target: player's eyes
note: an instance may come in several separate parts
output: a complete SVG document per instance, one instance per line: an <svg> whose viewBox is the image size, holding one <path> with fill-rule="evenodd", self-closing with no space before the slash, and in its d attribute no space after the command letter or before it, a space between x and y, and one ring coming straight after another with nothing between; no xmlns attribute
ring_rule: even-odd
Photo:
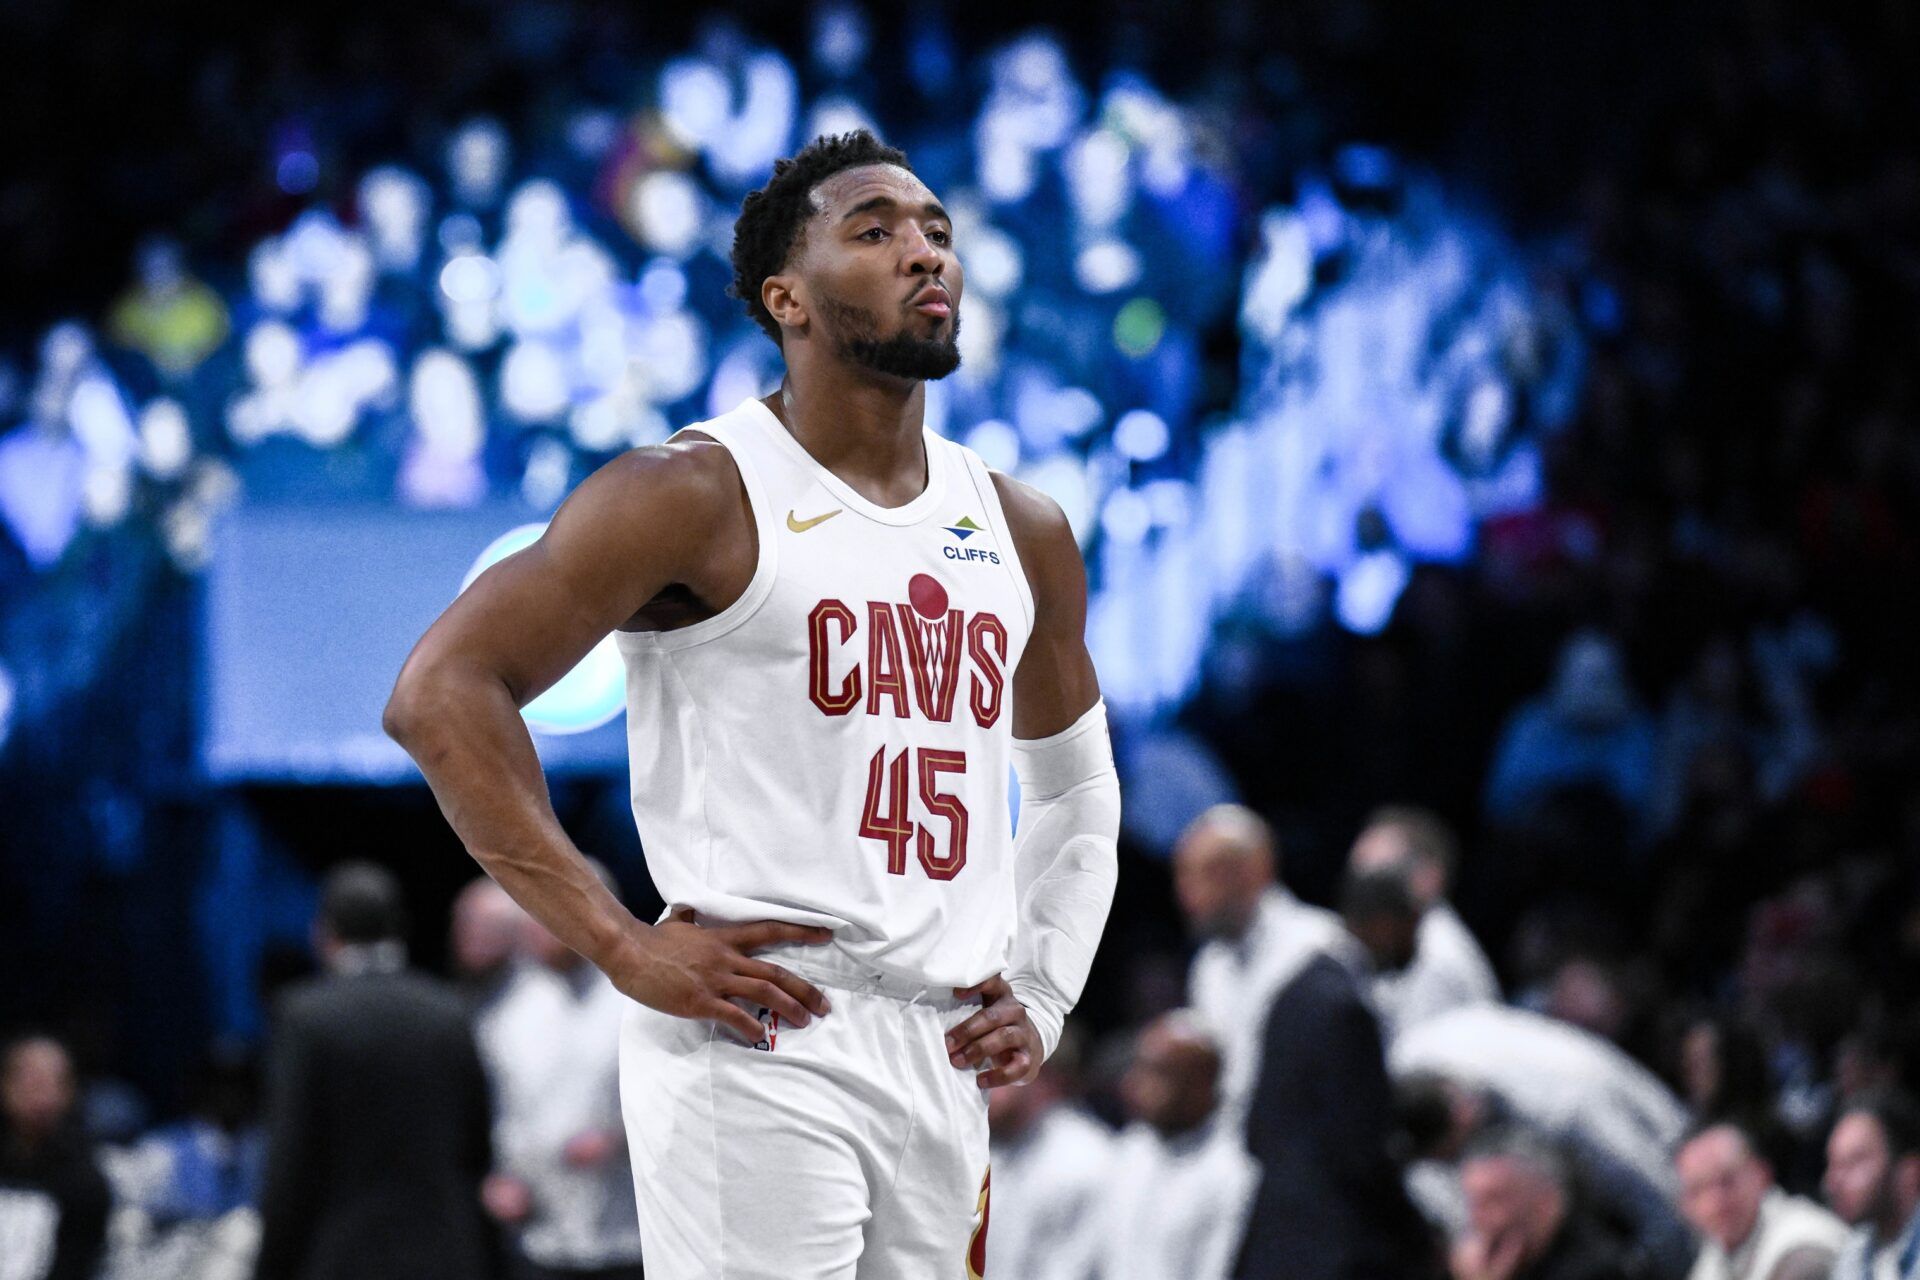
<svg viewBox="0 0 1920 1280"><path fill-rule="evenodd" d="M884 237L885 231L879 227L873 227L862 233L858 238L864 239Z"/></svg>

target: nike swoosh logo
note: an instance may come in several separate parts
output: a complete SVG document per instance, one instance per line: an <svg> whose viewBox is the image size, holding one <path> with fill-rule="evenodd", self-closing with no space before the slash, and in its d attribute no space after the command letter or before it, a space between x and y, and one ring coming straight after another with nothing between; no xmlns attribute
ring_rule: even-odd
<svg viewBox="0 0 1920 1280"><path fill-rule="evenodd" d="M803 520L797 520L794 513L791 509L786 518L786 523L789 530L796 533L804 532L840 513L844 509L835 509L822 515Z"/></svg>

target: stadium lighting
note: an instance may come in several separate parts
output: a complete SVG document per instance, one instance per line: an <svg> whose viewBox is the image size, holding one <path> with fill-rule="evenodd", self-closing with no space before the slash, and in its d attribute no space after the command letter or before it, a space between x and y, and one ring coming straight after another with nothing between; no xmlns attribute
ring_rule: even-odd
<svg viewBox="0 0 1920 1280"><path fill-rule="evenodd" d="M164 482L179 478L191 457L192 443L189 421L185 410L176 400L162 397L149 402L140 412L137 425L140 464L153 479Z"/></svg>

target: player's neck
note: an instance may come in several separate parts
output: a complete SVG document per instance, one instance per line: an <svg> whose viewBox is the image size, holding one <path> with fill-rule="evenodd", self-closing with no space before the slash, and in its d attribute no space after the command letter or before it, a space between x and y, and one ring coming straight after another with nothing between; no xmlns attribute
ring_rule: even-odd
<svg viewBox="0 0 1920 1280"><path fill-rule="evenodd" d="M922 431L925 395L923 382L889 378L835 365L790 369L780 389L766 401L799 443L819 463L871 501L883 506L903 505L924 491L929 468Z"/></svg>

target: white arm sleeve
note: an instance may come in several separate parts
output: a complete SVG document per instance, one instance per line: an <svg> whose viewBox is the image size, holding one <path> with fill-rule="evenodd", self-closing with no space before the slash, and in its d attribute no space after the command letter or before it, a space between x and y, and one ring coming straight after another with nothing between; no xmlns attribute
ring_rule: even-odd
<svg viewBox="0 0 1920 1280"><path fill-rule="evenodd" d="M1018 920L1009 983L1040 1036L1043 1060L1057 1047L1065 1019L1081 995L1106 921L1116 885L1120 795L1103 702L1098 702L1069 728L1046 739L1014 740L1014 763L1022 791L1014 860Z"/></svg>

